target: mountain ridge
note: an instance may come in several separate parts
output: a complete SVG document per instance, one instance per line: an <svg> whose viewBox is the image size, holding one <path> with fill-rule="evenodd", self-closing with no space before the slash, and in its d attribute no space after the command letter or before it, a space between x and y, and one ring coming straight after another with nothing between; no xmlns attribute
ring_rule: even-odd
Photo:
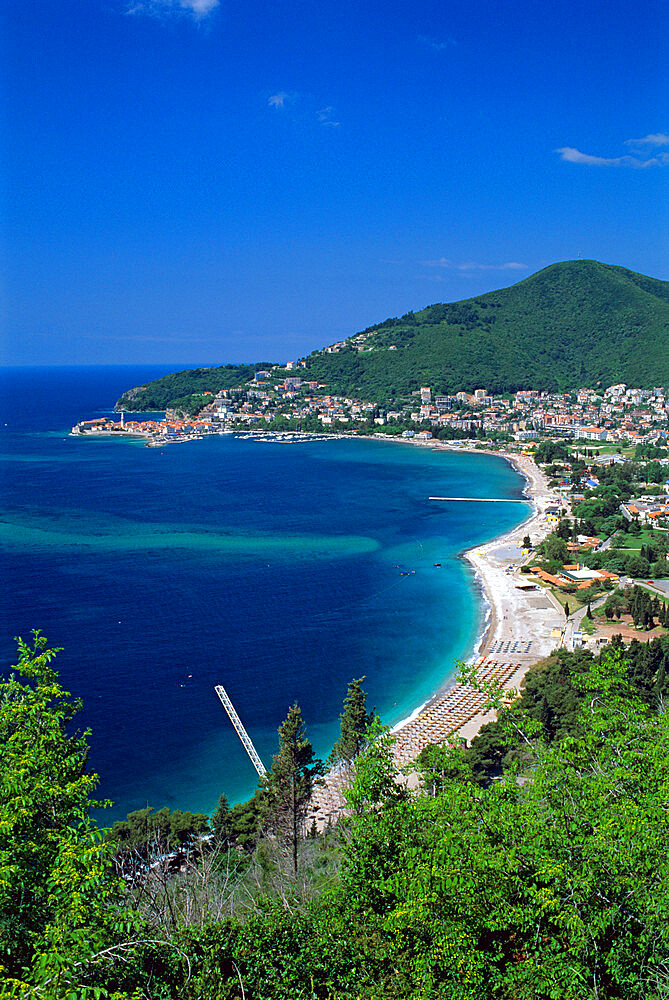
<svg viewBox="0 0 669 1000"><path fill-rule="evenodd" d="M643 388L669 384L669 282L589 259L554 263L512 285L453 303L437 303L376 324L334 345L313 351L301 360L303 376L327 384L330 393L381 402L408 396L422 385L430 385L435 393L450 393L482 387L495 394L533 388L544 391L563 391L622 382ZM237 376L248 378L266 365L231 365L176 373L125 393L117 405L133 409L163 408L182 396L207 388L213 391L232 387Z"/></svg>

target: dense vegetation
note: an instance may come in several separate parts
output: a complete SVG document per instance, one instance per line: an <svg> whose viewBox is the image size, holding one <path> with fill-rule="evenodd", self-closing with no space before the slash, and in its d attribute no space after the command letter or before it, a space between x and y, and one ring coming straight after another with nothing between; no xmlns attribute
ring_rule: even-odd
<svg viewBox="0 0 669 1000"><path fill-rule="evenodd" d="M191 369L169 374L144 385L129 389L121 396L116 405L118 410L139 411L159 411L175 406L190 412L194 409L189 398L201 392L217 392L223 389L233 388L250 380L256 372L271 367L270 363L260 363L231 365L216 367ZM199 399L196 409L203 405L203 401Z"/></svg>
<svg viewBox="0 0 669 1000"><path fill-rule="evenodd" d="M406 397L423 385L430 385L435 393L451 393L483 387L495 394L528 388L555 392L620 382L643 388L669 383L669 357L666 347L669 325L669 283L596 261L567 261L550 266L515 285L460 302L434 305L372 326L341 349L331 354L319 349L307 357L305 376L325 382L332 393L387 403ZM121 397L127 409L165 408L170 402L199 390L227 388L244 380L243 366L177 372ZM248 366L248 377L263 365Z"/></svg>
<svg viewBox="0 0 669 1000"><path fill-rule="evenodd" d="M120 879L113 863L114 837L102 840L88 816L95 779L85 774L86 736L70 732L76 706L59 684L43 639L38 635L32 647L20 644L18 670L0 689L0 922L0 996L52 1000L279 1000L420 998L538 1000L659 1000L669 995L669 860L666 813L669 796L669 721L664 706L668 685L669 637L624 647L619 641L603 656L560 651L529 672L521 698L505 709L494 689L488 692L500 715L468 748L458 742L423 752L421 788L413 792L395 776L389 735L378 735L361 749L348 797L350 815L331 831L299 840L299 871L294 872L289 817L287 851L279 829L263 834L263 790L245 850L233 844L225 800L212 820L213 837L184 844L185 813L135 816L137 842L149 829L184 847L176 867L154 860L151 868ZM297 751L306 772L314 767L297 713L292 709L281 737L280 756ZM354 681L342 717L343 742L354 718L370 720ZM290 781L282 790L277 771L276 793L289 805Z"/></svg>
<svg viewBox="0 0 669 1000"><path fill-rule="evenodd" d="M308 358L308 371L336 390L364 398L381 398L406 394L425 384L436 392L472 391L481 386L496 394L524 388L559 391L622 381L642 388L664 383L669 375L666 341L669 318L669 284L595 261L571 261L553 265L511 287L450 305L438 304L370 328L363 352L351 347L334 354L316 352Z"/></svg>

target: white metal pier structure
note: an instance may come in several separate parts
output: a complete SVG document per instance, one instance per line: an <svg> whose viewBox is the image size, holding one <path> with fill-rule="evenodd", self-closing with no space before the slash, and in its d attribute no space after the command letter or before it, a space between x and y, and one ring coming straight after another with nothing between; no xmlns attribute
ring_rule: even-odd
<svg viewBox="0 0 669 1000"><path fill-rule="evenodd" d="M234 728L249 756L259 776L262 777L268 772L263 764L230 699L222 685L215 685L215 689L216 693L227 713Z"/></svg>
<svg viewBox="0 0 669 1000"><path fill-rule="evenodd" d="M528 498L518 499L486 498L480 497L443 497L431 496L427 499L431 501L454 502L471 502L494 503L529 503Z"/></svg>

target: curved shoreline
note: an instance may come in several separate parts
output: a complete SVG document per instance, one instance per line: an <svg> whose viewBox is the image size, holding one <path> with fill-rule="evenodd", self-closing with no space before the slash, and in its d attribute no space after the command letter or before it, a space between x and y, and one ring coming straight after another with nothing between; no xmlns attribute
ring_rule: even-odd
<svg viewBox="0 0 669 1000"><path fill-rule="evenodd" d="M513 528L487 542L462 551L458 557L468 563L486 609L482 628L467 662L475 664L480 681L494 681L505 690L519 687L527 670L554 649L553 628L564 623L564 618L532 581L520 574L522 537L527 533L535 544L552 529L545 517L545 508L555 503L556 497L548 487L546 478L529 457L492 452L510 463L525 479L525 492L533 512ZM426 746L456 737L469 741L480 731L481 727L495 718L495 712L485 712L486 695L450 676L430 698L392 729L394 740L393 753L397 766L411 770L418 755ZM342 775L328 775L325 785L314 797L312 814L319 827L324 827L341 813L345 806L342 788L347 778ZM408 780L414 785L419 779L414 775Z"/></svg>
<svg viewBox="0 0 669 1000"><path fill-rule="evenodd" d="M532 478L523 466L519 466L515 460L517 456L501 452L479 451L475 452L442 444L438 450L442 448L458 452L491 455L504 459L521 475L525 482L523 490L528 504L533 508L532 512L517 525L490 540L462 550L455 557L466 564L483 610L482 621L471 649L464 661L469 665L484 658L497 624L496 603L496 596L489 586L485 572L471 556L481 549L513 542L514 537L527 529L541 516L534 498ZM391 731L395 734L399 733L403 727L414 721L421 712L432 705L438 699L451 691L457 682L453 676L448 676L425 702L393 726ZM537 524L534 533L537 538L539 533Z"/></svg>
<svg viewBox="0 0 669 1000"><path fill-rule="evenodd" d="M491 455L505 460L523 479L522 496L531 509L519 523L488 541L460 551L457 557L468 564L475 601L480 601L477 631L466 654L468 664L476 665L482 679L496 680L504 689L519 686L527 669L550 651L555 643L551 635L554 626L564 621L530 579L519 576L519 566L524 560L520 552L523 535L529 534L535 543L551 530L545 519L545 508L557 499L548 489L546 479L529 457L501 450L491 451L430 439L423 440L390 438L384 435L310 434L267 432L260 434L255 429L233 432L236 437L291 442L340 439L380 441L472 455ZM450 670L426 701L415 707L392 728L396 740L395 755L399 764L410 764L426 745L442 742L455 734L469 741L492 716L483 711L485 697L478 691L456 679Z"/></svg>
<svg viewBox="0 0 669 1000"><path fill-rule="evenodd" d="M539 592L519 590L533 585L519 574L522 538L528 533L535 544L551 530L544 516L545 508L555 501L546 479L531 459L503 452L494 452L509 463L525 478L524 492L533 511L516 526L487 542L462 551L458 556L468 563L480 592L486 612L480 635L467 662L476 664L483 679L496 679L505 690L518 687L529 667L547 655L554 646L552 630L560 622L557 612ZM467 685L449 679L429 700L418 714L394 728L398 743L395 755L405 764L421 747L456 734L469 741L493 715L482 711L484 697Z"/></svg>

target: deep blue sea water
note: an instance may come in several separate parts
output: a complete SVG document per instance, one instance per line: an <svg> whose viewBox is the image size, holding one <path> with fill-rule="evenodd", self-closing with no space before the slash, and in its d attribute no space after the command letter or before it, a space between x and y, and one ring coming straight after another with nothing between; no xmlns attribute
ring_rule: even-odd
<svg viewBox="0 0 669 1000"><path fill-rule="evenodd" d="M428 503L428 495L522 496L523 481L507 463L493 456L441 453L386 441L323 440L292 445L223 436L159 449L135 441L69 437L76 420L107 413L124 389L165 373L166 368L8 369L0 372L1 568L6 597L0 604L2 672L15 661L14 637L39 627L52 645L65 647L56 661L65 687L85 701L80 723L91 728L91 765L101 776L100 794L115 801L106 822L147 804L212 812L222 790L232 802L251 796L257 777L212 688L218 682L225 686L266 764L277 749L276 730L294 699L300 703L315 750L325 757L337 736L339 714L349 679L366 675L365 688L384 721L392 725L420 705L452 672L456 660L470 655L482 624L484 610L468 566L456 558L461 550L504 532L528 515L526 506Z"/></svg>

